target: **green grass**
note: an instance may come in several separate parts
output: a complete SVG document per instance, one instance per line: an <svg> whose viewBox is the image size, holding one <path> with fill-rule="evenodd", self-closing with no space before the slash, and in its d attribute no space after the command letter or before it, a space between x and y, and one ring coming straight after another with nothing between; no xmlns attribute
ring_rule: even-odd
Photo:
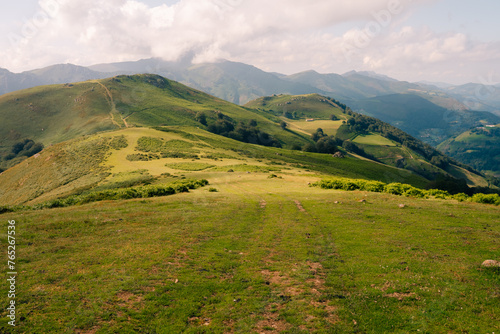
<svg viewBox="0 0 500 334"><path fill-rule="evenodd" d="M201 171L214 167L214 165L206 164L207 163L186 162L182 162L184 163L169 163L165 165L167 167L173 169L187 171Z"/></svg>
<svg viewBox="0 0 500 334"><path fill-rule="evenodd" d="M392 141L380 135L376 134L371 134L369 135L359 135L352 141L359 144L361 144L379 146L386 146L393 147L397 145Z"/></svg>
<svg viewBox="0 0 500 334"><path fill-rule="evenodd" d="M497 194L485 194L479 193L472 196L471 197L463 193L452 195L449 192L437 189L432 189L428 190L416 188L410 185L398 183L383 184L383 182L354 179L332 178L327 178L311 185L325 189L337 189L347 191L351 191L360 190L372 192L385 193L407 197L422 198L454 199L461 202L468 201L485 204L500 205L500 196Z"/></svg>
<svg viewBox="0 0 500 334"><path fill-rule="evenodd" d="M290 125L290 129L298 129L306 132L309 134L315 133L318 128L321 128L325 134L335 136L338 130L342 124L342 121L321 120L317 120L310 122L304 120L298 121L294 121L286 120Z"/></svg>
<svg viewBox="0 0 500 334"><path fill-rule="evenodd" d="M306 186L315 178L284 175L282 179L267 179L267 175L206 173L217 193L202 189L167 197L95 203L68 208L0 214L5 230L8 220L16 220L16 251L19 275L16 300L18 320L16 331L26 333L259 333L263 332L306 333L373 333L398 332L447 333L451 332L490 333L497 330L500 319L499 297L500 273L497 269L480 268L482 261L498 257L500 226L494 222L500 213L500 207L450 201L413 199L378 193L329 191ZM0 298L5 306L7 302L7 284L0 285ZM1 315L0 328L10 332L4 308ZM5 248L7 241L4 233L0 238Z"/></svg>
<svg viewBox="0 0 500 334"><path fill-rule="evenodd" d="M2 119L0 126L0 156L9 152L13 144L19 140L27 138L43 143L47 147L51 145L83 136L121 128L140 126L150 127L167 125L190 126L204 126L196 121L195 117L198 112L205 112L215 118L215 109L230 117L236 122L246 122L255 119L261 130L272 135L280 140L284 146L303 143L308 141L290 131L282 131L278 122L272 121L261 112L229 103L178 83L155 75L136 75L134 76L123 76L107 79L90 81L68 85L55 85L38 87L11 93L0 97L0 115Z"/></svg>

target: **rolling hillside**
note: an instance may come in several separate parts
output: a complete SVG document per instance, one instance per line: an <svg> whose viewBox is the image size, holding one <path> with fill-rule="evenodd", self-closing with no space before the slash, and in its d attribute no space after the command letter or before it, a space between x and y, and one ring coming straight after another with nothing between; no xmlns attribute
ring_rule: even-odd
<svg viewBox="0 0 500 334"><path fill-rule="evenodd" d="M498 300L500 282L499 268L480 266L483 261L498 257L500 228L496 222L500 213L500 207L451 199L426 199L357 190L349 192L307 186L319 179L317 175L300 168L278 164L279 153L288 156L292 153L269 147L270 156L250 158L226 149L224 153L217 148L209 160L175 162L169 158L151 161L151 176L170 171L176 174L152 178L145 171L126 174L128 166L117 164L142 136L164 138L164 146L151 141L141 149L163 148L167 144L206 153L223 140L196 128L162 132L135 128L105 135L114 138L125 138L129 146L117 139L105 164L113 174L98 194L111 194L112 187L153 184L139 188L150 190L159 183L171 184L184 177L206 178L211 186L172 195L150 198L134 198L136 187L122 189L120 201L107 199L78 205L40 209L21 208L13 212L0 212L4 230L15 225L16 269L19 273L16 289L16 331L29 334L48 333L293 333L464 332L491 333L497 330L500 319ZM350 167L343 173L353 173L355 165L367 173L376 166L347 158L342 164L330 159L329 165ZM56 145L22 163L34 166L56 150ZM0 331L10 333L8 310L3 308L0 318ZM261 151L263 148L228 140L227 144L236 149ZM1 284L0 301L6 306L9 302L9 284ZM315 164L325 155L303 154ZM8 243L7 232L0 236L5 253ZM131 168L145 168L146 162L131 162ZM191 142L193 146L179 144L180 140ZM0 185L6 180L4 174L0 175ZM266 164L272 157L274 165Z"/></svg>
<svg viewBox="0 0 500 334"><path fill-rule="evenodd" d="M391 166L403 168L410 170L430 180L434 180L440 175L446 175L461 179L465 179L470 186L487 186L488 182L483 176L469 168L451 160L435 149L419 140L388 124L373 118L354 113L345 105L333 99L313 94L300 96L280 95L260 98L247 104L246 106L263 110L274 116L279 117L288 124L288 128L295 131L311 135L321 128L322 134L335 137L337 144L357 156ZM409 111L399 116L412 119L417 117ZM416 99L422 99L416 96L408 96L405 98ZM424 117L422 122L428 122Z"/></svg>
<svg viewBox="0 0 500 334"><path fill-rule="evenodd" d="M139 127L184 126L205 130L237 140L238 146L247 143L296 150L285 153L279 150L273 151L259 147L251 157L274 154L281 163L305 165L310 169L330 175L345 175L355 178L365 178L387 182L400 181L424 187L441 177L455 177L465 180L469 186L488 186L481 175L465 169L430 147L385 123L353 113L347 106L334 99L315 94L299 96L277 95L258 99L245 107L241 107L156 75L134 75L62 85L44 86L5 95L0 98L0 113L7 121L1 125L0 132L3 148L3 163L7 168L17 164L28 156L35 155L24 164L18 165L3 173L4 180L3 192L5 201L15 204L39 200L41 196L57 196L100 184L108 171L101 169L113 138L96 140L96 152L89 148L88 135L122 129L131 129ZM128 153L139 161L152 159L146 153L159 158L167 158L167 151ZM78 164L78 158L81 154L94 162L90 165L83 164L72 171L70 166ZM336 152L349 157L345 160L331 157ZM192 157L192 152L181 152L180 159ZM43 168L54 164L59 166L49 173ZM44 151L32 150L42 144L48 148ZM314 138L319 123L324 131ZM60 156L70 160L58 162L52 159ZM68 144L64 142L76 138L82 142ZM217 141L225 142L226 138L217 135ZM224 149L233 149L236 144L231 144ZM118 165L127 164L123 158ZM461 191L467 190L464 182ZM24 122L18 122L20 115Z"/></svg>
<svg viewBox="0 0 500 334"><path fill-rule="evenodd" d="M494 101L497 88L488 86L474 84L456 87L452 85L437 86L429 84L404 82L371 72L357 72L353 71L343 74L321 74L314 71L307 71L287 76L282 74L265 72L253 66L241 63L226 61L193 65L188 55L186 58L173 62L155 58L126 62L96 65L85 67L68 64L51 66L46 68L19 73L12 73L4 69L0 69L0 94L41 85L71 83L120 75L129 75L151 73L172 79L215 96L237 104L243 104L259 97L275 94L306 94L315 93L339 99L349 104L353 101L385 95L407 93L418 95L442 107L452 110L462 110L469 109L470 102L474 101L476 110L499 111L498 101ZM481 93L480 98L488 101L479 101L476 93L479 88Z"/></svg>
<svg viewBox="0 0 500 334"><path fill-rule="evenodd" d="M425 187L429 181L424 178L407 171L351 157L340 159L323 154L301 152L261 146L239 142L192 127L162 127L157 129L139 128L131 128L89 136L54 145L0 174L0 202L4 205L33 204L68 196L101 187L118 187L132 183L144 181L161 183L164 175L180 177L187 173L196 175L196 171L214 171L226 173L230 170L237 172L256 172L261 173L280 172L292 175L301 175L313 173L391 182L400 182L412 184L419 187Z"/></svg>
<svg viewBox="0 0 500 334"><path fill-rule="evenodd" d="M255 120L261 130L275 137L286 146L295 143L302 143L306 140L289 132L281 131L279 126L257 112L243 108L180 84L155 75L138 75L134 76L121 76L108 79L87 81L80 83L37 87L0 96L0 156L6 156L15 144L25 139L29 139L47 146L84 135L105 131L136 126L187 125L205 127L196 120L197 113L204 113L208 123L217 120L219 115L224 115L225 119L234 123L243 122L247 123L251 120Z"/></svg>
<svg viewBox="0 0 500 334"><path fill-rule="evenodd" d="M438 148L446 154L473 167L478 170L489 172L496 176L500 176L500 127L479 127L465 132L440 144Z"/></svg>
<svg viewBox="0 0 500 334"><path fill-rule="evenodd" d="M16 306L15 332L100 334L115 333L367 333L393 332L452 333L456 332L493 333L499 324L500 267L481 265L485 260L498 258L500 227L496 222L500 213L499 194L466 194L426 188L434 184L423 171L431 169L448 176L459 173L470 182L480 186L484 178L456 165L431 147L382 121L353 112L337 100L314 94L297 96L281 95L262 97L243 108L156 75L133 75L67 85L46 86L0 96L1 140L4 152L35 153L0 174L0 221L5 232L0 234L3 253L9 253L10 270L16 270L15 298L11 298L13 283L0 285L0 303ZM0 332L12 333L12 311L4 307L0 312ZM267 139L270 146L254 144Z"/></svg>
<svg viewBox="0 0 500 334"><path fill-rule="evenodd" d="M355 110L362 113L385 121L434 146L438 145L444 141L470 128L487 124L496 124L500 119L499 117L488 112L484 112L463 110L449 110L439 106L423 98L413 94L393 94L360 100L352 103L351 107Z"/></svg>

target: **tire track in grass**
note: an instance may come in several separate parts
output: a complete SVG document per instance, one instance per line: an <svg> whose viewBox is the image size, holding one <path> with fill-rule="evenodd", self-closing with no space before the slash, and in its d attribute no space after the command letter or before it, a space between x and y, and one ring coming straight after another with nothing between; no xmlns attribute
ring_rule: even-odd
<svg viewBox="0 0 500 334"><path fill-rule="evenodd" d="M273 192L268 188L254 184L251 180L242 180L236 184L229 181L225 184L233 195L254 206L258 212L257 216L259 220L252 231L245 253L254 260L247 270L253 273L253 277L261 277L262 283L269 287L270 293L263 301L265 305L257 317L254 329L259 333L270 333L297 328L303 330L315 328L327 328L338 322L339 318L336 313L337 307L327 296L326 280L327 271L322 263L325 257L333 251L330 235L314 215L309 213L301 202L303 194L291 193L282 190ZM285 315L292 313L295 318L291 322L287 321ZM319 311L323 316L317 317Z"/></svg>
<svg viewBox="0 0 500 334"><path fill-rule="evenodd" d="M321 263L320 259L309 259L308 253L311 249L321 247L320 251L328 253L332 250L320 245L326 243L329 247L332 243L324 241L326 233L315 217L311 216L294 194L273 194L274 198L268 206L270 218L276 226L281 228L280 238L274 238L272 243L267 245L268 249L268 256L263 258L261 262L264 269L260 269L261 274L270 286L275 300L271 300L257 325L258 333L270 333L274 330L285 330L290 328L290 324L284 323L276 313L285 313L299 307L304 315L300 329L314 328L314 324L322 323L325 327L325 320L329 325L338 323L339 319L336 313L337 307L331 304L326 297L326 271ZM301 261L300 255L291 258L288 265L281 265L287 253L293 253L293 241L287 243L286 234L293 234L288 238L298 240L297 244L307 239L310 249L304 249L301 255L307 257ZM324 319L317 319L313 315L318 309L323 311ZM277 214L271 210L274 205L279 207ZM299 210L301 214L297 215L295 210ZM266 190L260 187L260 193Z"/></svg>

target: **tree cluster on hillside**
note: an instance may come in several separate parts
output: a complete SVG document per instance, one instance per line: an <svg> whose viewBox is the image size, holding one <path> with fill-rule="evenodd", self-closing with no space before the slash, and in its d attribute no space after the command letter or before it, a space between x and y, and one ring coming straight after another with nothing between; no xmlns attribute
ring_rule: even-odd
<svg viewBox="0 0 500 334"><path fill-rule="evenodd" d="M43 144L39 143L35 143L32 139L25 139L15 143L12 147L11 152L4 156L4 160L11 160L19 156L30 157L38 153L43 150Z"/></svg>
<svg viewBox="0 0 500 334"><path fill-rule="evenodd" d="M302 148L303 151L310 152L322 153L333 154L338 151L336 137L326 135L321 128L318 128L315 133L312 134L311 137L315 144L309 143L305 144Z"/></svg>
<svg viewBox="0 0 500 334"><path fill-rule="evenodd" d="M449 151L448 154L453 157L453 158L471 166L478 170L486 171L491 170L497 171L499 168L497 159L500 155L500 147L497 145L479 146L463 144L464 145L452 151Z"/></svg>
<svg viewBox="0 0 500 334"><path fill-rule="evenodd" d="M232 119L219 112L215 121L209 119L198 114L197 118L200 123L204 122L208 125L207 130L213 133L237 140L242 142L273 147L281 147L281 143L269 134L260 130L256 121L251 119L247 124L240 122L236 124Z"/></svg>
<svg viewBox="0 0 500 334"><path fill-rule="evenodd" d="M14 144L9 152L0 157L0 172L2 172L13 165L13 161L19 162L26 158L28 158L42 151L44 147L42 143L37 143L30 139L26 139L18 141Z"/></svg>

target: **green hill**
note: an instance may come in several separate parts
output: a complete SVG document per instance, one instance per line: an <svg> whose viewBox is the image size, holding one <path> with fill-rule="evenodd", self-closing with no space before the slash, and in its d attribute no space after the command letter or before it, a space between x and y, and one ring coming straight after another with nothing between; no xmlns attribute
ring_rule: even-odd
<svg viewBox="0 0 500 334"><path fill-rule="evenodd" d="M195 175L199 172L215 171L225 173L230 170L248 172L280 172L298 175L310 173L358 178L388 182L400 182L412 184L419 187L425 187L429 180L406 171L351 157L340 159L328 155L287 150L244 143L210 133L204 130L192 127L163 127L158 129L138 128L130 128L81 138L51 146L45 150L0 174L0 202L4 205L33 204L77 194L93 189L122 187L136 184L156 182L162 183L165 175L181 177L187 173Z"/></svg>
<svg viewBox="0 0 500 334"><path fill-rule="evenodd" d="M278 125L256 112L213 97L173 81L154 75L136 75L134 76L120 76L113 78L72 84L44 86L7 94L0 97L0 159L11 153L13 146L21 141L29 139L47 146L85 135L103 131L138 126L185 125L207 127L197 121L197 114L204 113L208 123L215 122L220 114L224 115L225 119L235 125L239 122L247 123L251 120L255 120L260 130L273 136L284 146L290 146L296 143L304 143L304 139L289 132L282 131Z"/></svg>
<svg viewBox="0 0 500 334"><path fill-rule="evenodd" d="M437 151L384 122L355 113L335 100L315 95L261 98L259 109L236 106L158 76L143 75L114 78L65 86L42 87L2 97L2 114L13 128L2 125L2 143L18 163L0 174L0 221L4 230L0 239L17 282L0 285L0 332L12 332L11 320L16 322L15 332L30 333L269 333L492 332L498 327L499 268L480 266L483 261L498 257L499 194L452 195L442 190L422 190L431 182L414 167L421 163L442 173L467 174L470 182L481 183L481 176L451 165ZM288 148L299 145L319 150L335 148L337 155ZM399 153L413 166L404 170L393 164ZM16 101L26 121L14 123ZM322 133L310 124L330 124ZM266 140L277 147L253 144ZM8 309L14 300L16 314ZM45 130L31 133L38 126Z"/></svg>
<svg viewBox="0 0 500 334"><path fill-rule="evenodd" d="M379 119L399 128L404 131L421 140L432 145L436 146L444 141L465 131L471 128L485 124L496 124L500 119L496 115L486 112L463 110L449 110L439 106L423 98L413 94L394 94L390 95L382 96L352 102L351 107L359 112Z"/></svg>
<svg viewBox="0 0 500 334"><path fill-rule="evenodd" d="M337 145L361 158L367 159L388 165L409 170L429 180L433 180L443 177L449 177L466 180L469 186L488 187L488 181L479 173L470 168L450 159L429 145L388 124L377 119L352 112L347 106L331 98L327 98L316 94L295 96L281 95L260 98L250 102L245 106L264 111L275 117L279 117L283 121L287 122L289 129L312 136L320 127L322 131L321 136L334 136ZM411 111L399 117L407 117L408 122L416 116L411 116ZM422 99L409 95L408 98Z"/></svg>
<svg viewBox="0 0 500 334"><path fill-rule="evenodd" d="M128 153L115 166L128 166L131 160L135 166L122 172L127 173L143 170L156 177L165 172L164 166L151 167L163 159L181 159L172 163L183 163L185 159L203 159L200 163L216 168L203 154L217 153L226 156L236 147L244 147L243 152L251 152L251 158L262 157L269 164L284 164L289 167L300 166L320 173L389 182L403 182L423 187L441 177L455 177L465 180L471 186L488 186L487 181L480 175L462 169L437 151L387 124L352 112L348 107L334 99L314 94L300 96L278 95L260 98L243 107L232 104L157 75L133 75L67 85L45 86L6 95L0 98L0 114L8 121L1 126L3 164L9 167L18 163L27 157L34 156L25 162L1 174L3 181L0 198L9 204L33 203L69 195L101 185L109 181L108 170L104 165L108 154L113 151L114 133L109 131L164 126L189 126L188 138L197 127L201 131L207 130L213 133L196 143L181 144L193 148L183 151L174 146L171 153L167 147L130 153L139 146L137 138L132 138ZM295 150L291 151L253 146L251 151L243 142ZM157 135L149 136L155 142L168 139ZM332 154L339 151L348 159L334 158ZM217 152L205 151L202 146L215 146ZM318 124L325 130L318 135L310 136L317 132ZM221 135L237 140L228 145L227 138L216 135ZM80 138L103 131L103 135ZM24 116L22 123L13 115ZM48 148L40 153L41 144ZM462 191L468 190L464 182ZM73 138L77 141L65 142Z"/></svg>
<svg viewBox="0 0 500 334"><path fill-rule="evenodd" d="M500 127L479 127L475 129L467 131L454 138L448 140L438 146L439 149L448 155L475 168L475 169L491 173L496 176L500 176Z"/></svg>

